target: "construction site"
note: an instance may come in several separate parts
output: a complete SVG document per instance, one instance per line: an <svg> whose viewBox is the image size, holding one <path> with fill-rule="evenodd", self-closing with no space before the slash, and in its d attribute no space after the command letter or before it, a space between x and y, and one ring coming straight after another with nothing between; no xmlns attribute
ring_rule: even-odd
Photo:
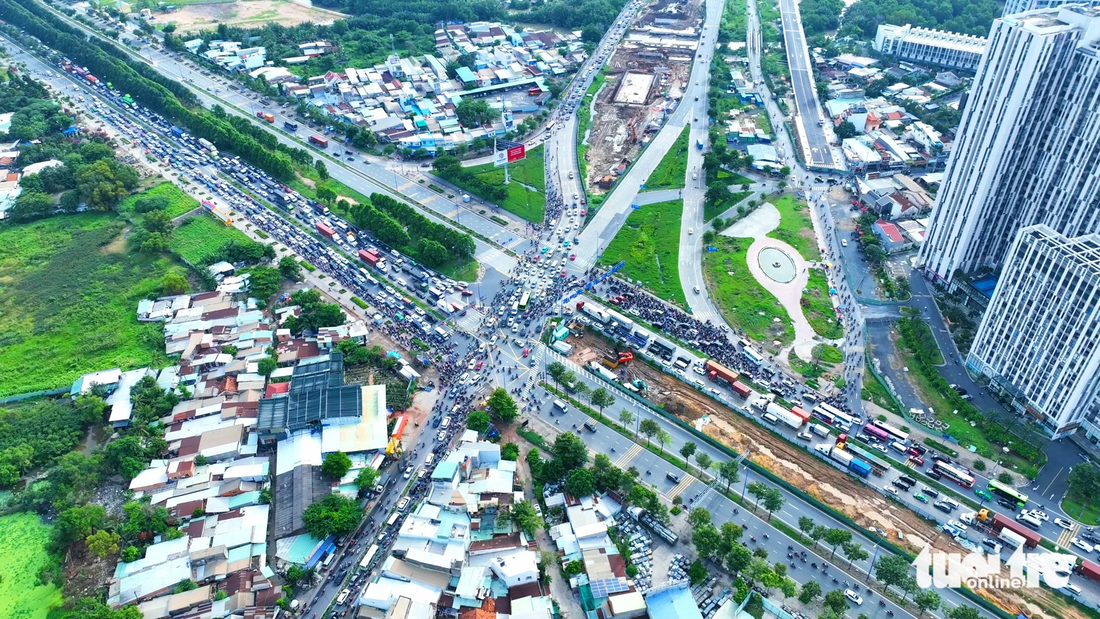
<svg viewBox="0 0 1100 619"><path fill-rule="evenodd" d="M592 106L591 124L586 134L577 137L589 146L585 152L587 176L585 180L587 190L597 195L609 190L660 128L680 101L687 85L702 26L703 5L701 0L681 2L657 0L638 16L607 63L605 84L588 104Z"/></svg>
<svg viewBox="0 0 1100 619"><path fill-rule="evenodd" d="M625 387L737 452L750 452L750 459L792 485L848 517L858 525L878 534L916 554L929 544L940 551L967 554L966 550L931 522L884 496L867 485L853 481L851 476L721 404L686 382L634 356L632 352L614 347L599 333L590 332L570 339L572 361L593 369L600 367L613 374ZM1085 617L1062 597L1047 589L984 589L977 592L1001 608L1030 617ZM698 377L708 387L707 377Z"/></svg>

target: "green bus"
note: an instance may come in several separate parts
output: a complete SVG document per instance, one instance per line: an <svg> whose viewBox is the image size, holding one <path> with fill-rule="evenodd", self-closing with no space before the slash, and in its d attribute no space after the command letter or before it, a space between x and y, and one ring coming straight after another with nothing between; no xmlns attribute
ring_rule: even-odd
<svg viewBox="0 0 1100 619"><path fill-rule="evenodd" d="M1021 493L1010 487L995 480L989 480L988 489L992 494L1017 502L1018 506L1023 507L1028 501L1028 495Z"/></svg>
<svg viewBox="0 0 1100 619"><path fill-rule="evenodd" d="M518 309L521 311L526 311L528 307L530 297L530 293L528 291L524 291L519 302Z"/></svg>

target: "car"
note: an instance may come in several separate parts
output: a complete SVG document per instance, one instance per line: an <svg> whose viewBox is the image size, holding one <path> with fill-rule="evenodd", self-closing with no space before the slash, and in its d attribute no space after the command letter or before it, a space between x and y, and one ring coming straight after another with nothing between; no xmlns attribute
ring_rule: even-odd
<svg viewBox="0 0 1100 619"><path fill-rule="evenodd" d="M842 237L841 242L841 243L843 247L847 247L848 246L848 242L847 239L843 239Z"/></svg>
<svg viewBox="0 0 1100 619"><path fill-rule="evenodd" d="M693 235L694 231L694 228L692 227L690 228L689 229L689 235Z"/></svg>
<svg viewBox="0 0 1100 619"><path fill-rule="evenodd" d="M523 350L522 357L527 358L529 355L530 349L528 348L524 348Z"/></svg>
<svg viewBox="0 0 1100 619"><path fill-rule="evenodd" d="M471 296L475 293L468 289L464 289L460 291L461 296Z"/></svg>
<svg viewBox="0 0 1100 619"><path fill-rule="evenodd" d="M681 479L680 475L672 472L666 472L666 478L673 483L678 484Z"/></svg>
<svg viewBox="0 0 1100 619"><path fill-rule="evenodd" d="M850 589L845 589L844 594L846 598L852 602L857 605L861 605L863 601L861 597L854 591Z"/></svg>
<svg viewBox="0 0 1100 619"><path fill-rule="evenodd" d="M948 523L949 526L952 526L964 532L968 530L968 527L960 522L955 520L949 520Z"/></svg>
<svg viewBox="0 0 1100 619"><path fill-rule="evenodd" d="M480 371L484 365L484 361L478 361L475 367L475 371Z"/></svg>
<svg viewBox="0 0 1100 619"><path fill-rule="evenodd" d="M575 252L574 254L570 254L569 259L571 261L575 261L577 256L576 256Z"/></svg>
<svg viewBox="0 0 1100 619"><path fill-rule="evenodd" d="M698 294L700 293L700 289L698 286L694 286L693 288L693 292L696 294Z"/></svg>
<svg viewBox="0 0 1100 619"><path fill-rule="evenodd" d="M397 511L403 511L407 507L410 501L410 497L403 497L397 505Z"/></svg>
<svg viewBox="0 0 1100 619"><path fill-rule="evenodd" d="M992 495L983 489L980 488L975 490L976 495L984 500L989 501L993 499Z"/></svg>
<svg viewBox="0 0 1100 619"><path fill-rule="evenodd" d="M913 495L915 499L923 503L928 503L929 501L928 497L922 493L917 493Z"/></svg>
<svg viewBox="0 0 1100 619"><path fill-rule="evenodd" d="M1061 518L1054 518L1054 524L1059 527L1065 530L1072 530L1074 526L1072 522Z"/></svg>
<svg viewBox="0 0 1100 619"><path fill-rule="evenodd" d="M1045 522L1048 522L1050 518L1046 513L1038 509L1034 509L1036 510L1031 510L1031 515Z"/></svg>
<svg viewBox="0 0 1100 619"><path fill-rule="evenodd" d="M560 277L566 277L567 274L565 270L561 270L560 273Z"/></svg>
<svg viewBox="0 0 1100 619"><path fill-rule="evenodd" d="M405 470L403 476L406 479L410 479L415 468L413 465L409 465Z"/></svg>
<svg viewBox="0 0 1100 619"><path fill-rule="evenodd" d="M897 496L899 495L899 491L895 486L891 485L892 486L888 486L884 489L889 493Z"/></svg>
<svg viewBox="0 0 1100 619"><path fill-rule="evenodd" d="M1090 553L1094 552L1095 548L1093 545L1086 542L1076 538L1071 539L1071 544L1085 552Z"/></svg>
<svg viewBox="0 0 1100 619"><path fill-rule="evenodd" d="M799 440L809 441L813 440L813 434L806 432L801 432L796 435Z"/></svg>

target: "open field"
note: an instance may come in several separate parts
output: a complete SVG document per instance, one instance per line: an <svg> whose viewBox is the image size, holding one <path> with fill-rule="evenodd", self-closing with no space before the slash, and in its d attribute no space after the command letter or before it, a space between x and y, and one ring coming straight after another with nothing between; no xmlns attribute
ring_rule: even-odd
<svg viewBox="0 0 1100 619"><path fill-rule="evenodd" d="M685 187L685 183L690 135L690 127L685 127L672 146L666 153L654 170L645 184L645 190L678 189Z"/></svg>
<svg viewBox="0 0 1100 619"><path fill-rule="evenodd" d="M152 364L163 365L163 339L159 323L139 324L135 315L138 300L157 294L162 276L175 264L168 258L128 253L121 235L124 223L112 214L82 214L56 217L27 224L0 227L0 317L0 396L32 392L69 385L82 373L115 367L126 369Z"/></svg>
<svg viewBox="0 0 1100 619"><path fill-rule="evenodd" d="M807 320L816 334L832 339L838 339L844 336L843 329L836 315L829 292L829 285L825 273L819 269L810 269L808 282L800 303Z"/></svg>
<svg viewBox="0 0 1100 619"><path fill-rule="evenodd" d="M167 200L168 204L164 209L173 219L200 207L200 203L171 182L166 181L138 194L133 195L125 199L119 206L119 212L126 214L133 212L135 202L141 199L162 198Z"/></svg>
<svg viewBox="0 0 1100 619"><path fill-rule="evenodd" d="M232 226L227 226L208 214L200 214L185 220L173 231L170 244L170 248L190 264L198 265L207 257L218 252L229 241L245 241L249 238L242 232Z"/></svg>
<svg viewBox="0 0 1100 619"><path fill-rule="evenodd" d="M786 195L770 202L780 211L781 219L779 227L767 236L786 242L799 252L806 261L819 261L821 256L810 217L809 209L805 202L790 195Z"/></svg>
<svg viewBox="0 0 1100 619"><path fill-rule="evenodd" d="M50 608L62 604L62 592L55 585L43 586L36 584L38 573L48 562L47 544L49 540L50 527L43 524L35 514L19 513L0 517L0 573L3 577L0 581L0 616L8 618L31 619L45 619Z"/></svg>
<svg viewBox="0 0 1100 619"><path fill-rule="evenodd" d="M788 314L779 301L754 278L747 265L747 255L751 240L720 236L714 241L719 251L703 253L703 274L708 290L726 321L734 328L742 328L750 339L769 345L777 339L785 344L793 341L794 333Z"/></svg>
<svg viewBox="0 0 1100 619"><path fill-rule="evenodd" d="M540 224L545 216L545 171L542 145L527 151L526 159L509 166L508 197L498 205L505 210L527 221ZM489 163L467 169L490 185L503 185L504 177L504 167L495 167Z"/></svg>
<svg viewBox="0 0 1100 619"><path fill-rule="evenodd" d="M229 26L248 27L261 27L269 23L274 23L284 26L291 26L306 22L310 22L321 25L330 24L347 16L334 11L306 6L283 0L241 0L222 2L191 2L184 1L175 3L180 9L172 13L155 13L157 20L163 23L176 23L178 31L209 29L223 23Z"/></svg>
<svg viewBox="0 0 1100 619"><path fill-rule="evenodd" d="M602 263L612 265L625 260L625 267L619 271L619 275L640 281L659 297L683 307L687 307L678 272L678 252L683 204L679 199L647 205L638 210L631 212L620 231L602 254Z"/></svg>

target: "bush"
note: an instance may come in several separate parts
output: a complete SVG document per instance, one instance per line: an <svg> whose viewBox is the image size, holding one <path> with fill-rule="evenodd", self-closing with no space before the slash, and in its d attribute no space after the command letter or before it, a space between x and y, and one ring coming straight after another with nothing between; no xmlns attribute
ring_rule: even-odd
<svg viewBox="0 0 1100 619"><path fill-rule="evenodd" d="M973 468L978 471L984 471L987 469L987 465L983 459L976 459L973 464Z"/></svg>

